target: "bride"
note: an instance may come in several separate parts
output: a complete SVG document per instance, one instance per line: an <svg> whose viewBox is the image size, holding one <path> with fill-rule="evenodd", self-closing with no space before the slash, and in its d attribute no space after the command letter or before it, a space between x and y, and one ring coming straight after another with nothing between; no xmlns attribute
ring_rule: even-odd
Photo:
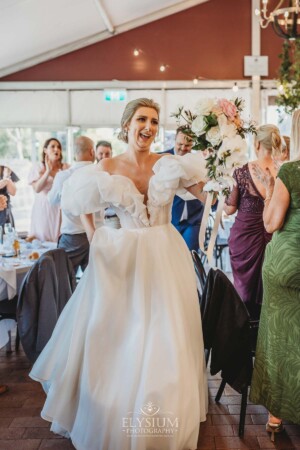
<svg viewBox="0 0 300 450"><path fill-rule="evenodd" d="M170 214L173 198L176 192L186 189L202 201L206 199L202 190L206 173L202 155L194 154L182 156L151 154L150 148L159 128L159 106L152 100L141 98L128 103L122 117L120 138L129 144L125 154L83 168L65 182L62 198L62 208L76 215L84 214L83 219L91 245L89 264L76 290L63 311L50 340L33 367L30 376L43 384L47 397L41 416L52 423L51 430L70 438L77 450L196 450L200 422L206 420L207 406L207 385L200 314L193 265L186 243L170 222ZM107 205L113 207L121 220L122 229L104 227L94 230L91 214Z"/></svg>

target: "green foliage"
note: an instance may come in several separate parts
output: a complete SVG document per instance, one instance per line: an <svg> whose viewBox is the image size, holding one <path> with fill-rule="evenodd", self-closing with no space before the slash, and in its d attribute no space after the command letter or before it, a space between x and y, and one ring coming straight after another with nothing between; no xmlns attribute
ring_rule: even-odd
<svg viewBox="0 0 300 450"><path fill-rule="evenodd" d="M204 120L207 125L206 130L204 131L208 131L211 127L218 126L218 122L217 117L215 114L210 114L206 116L204 116Z"/></svg>
<svg viewBox="0 0 300 450"><path fill-rule="evenodd" d="M285 113L292 114L294 110L298 109L300 106L300 39L294 40L296 41L284 40L282 52L279 57L282 61L281 65L279 68L279 76L278 83L280 92L276 99L276 104L284 109Z"/></svg>

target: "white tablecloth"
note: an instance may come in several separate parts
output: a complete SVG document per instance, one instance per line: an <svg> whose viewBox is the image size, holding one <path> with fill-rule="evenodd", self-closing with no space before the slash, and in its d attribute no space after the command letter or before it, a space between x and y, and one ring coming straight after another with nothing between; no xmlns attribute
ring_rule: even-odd
<svg viewBox="0 0 300 450"><path fill-rule="evenodd" d="M30 268L36 261L22 258L8 258L2 257L0 260L0 301L9 299L10 301L18 292L22 282L26 274ZM16 328L16 322L11 319L5 319L0 321L0 348L11 342L10 341L11 332ZM26 253L23 250L23 256L27 253L27 257L32 251L37 251L40 255L49 250L57 247L56 243L47 242L43 244L43 248L28 248Z"/></svg>
<svg viewBox="0 0 300 450"><path fill-rule="evenodd" d="M9 262L5 261L6 262L0 261L0 300L11 299L16 295L19 289L23 279L26 274L34 262L35 261L29 262L19 263L19 265L17 266L13 264L17 264L15 258L12 258Z"/></svg>
<svg viewBox="0 0 300 450"><path fill-rule="evenodd" d="M22 250L22 258L6 258L4 257L0 258L0 301L6 299L12 299L17 293L19 289L23 279L25 275L36 260L28 260L29 253L36 252L40 255L51 249L57 248L57 243L45 242L39 248L28 245L28 248Z"/></svg>

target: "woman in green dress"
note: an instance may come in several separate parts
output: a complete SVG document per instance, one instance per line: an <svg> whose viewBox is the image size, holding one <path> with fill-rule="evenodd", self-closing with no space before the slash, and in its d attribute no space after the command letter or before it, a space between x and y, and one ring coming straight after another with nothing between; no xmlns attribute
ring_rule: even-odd
<svg viewBox="0 0 300 450"><path fill-rule="evenodd" d="M250 400L255 403L264 405L270 412L266 430L272 433L271 439L274 440L274 434L283 431L282 419L291 421L300 425L300 272L300 110L294 112L291 139L292 161L282 164L275 182L268 168L265 173L257 168L257 174L266 187L267 192L263 216L266 230L271 233L275 232L271 242L267 245L263 269L263 301L261 313L258 340L250 396Z"/></svg>

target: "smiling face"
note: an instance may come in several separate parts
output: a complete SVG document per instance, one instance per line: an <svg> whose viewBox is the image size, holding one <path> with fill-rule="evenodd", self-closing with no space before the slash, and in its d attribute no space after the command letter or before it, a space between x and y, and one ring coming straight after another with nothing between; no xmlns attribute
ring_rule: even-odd
<svg viewBox="0 0 300 450"><path fill-rule="evenodd" d="M193 145L193 140L188 136L181 132L178 132L178 133L175 139L175 144L174 148L175 154L182 156L186 154L191 152Z"/></svg>
<svg viewBox="0 0 300 450"><path fill-rule="evenodd" d="M51 161L57 161L61 160L62 154L61 150L61 146L59 142L53 139L52 139L44 149L44 152L48 157Z"/></svg>
<svg viewBox="0 0 300 450"><path fill-rule="evenodd" d="M102 145L99 145L96 149L96 158L98 162L102 160L103 159L107 158L111 158L112 156L112 150L110 147Z"/></svg>
<svg viewBox="0 0 300 450"><path fill-rule="evenodd" d="M136 149L140 151L149 150L152 143L158 131L159 121L158 114L156 110L152 108L148 107L139 107L135 112L133 116L128 125L124 126L128 133L128 143Z"/></svg>

